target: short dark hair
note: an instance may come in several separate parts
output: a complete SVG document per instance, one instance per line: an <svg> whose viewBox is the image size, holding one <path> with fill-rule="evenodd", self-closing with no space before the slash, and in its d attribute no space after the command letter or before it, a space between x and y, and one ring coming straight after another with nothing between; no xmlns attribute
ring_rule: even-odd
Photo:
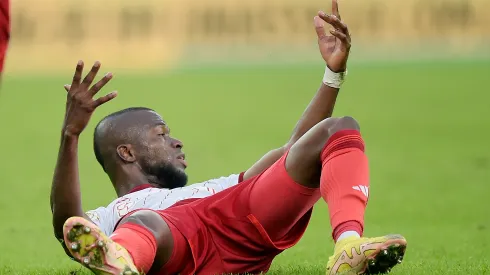
<svg viewBox="0 0 490 275"><path fill-rule="evenodd" d="M95 128L93 138L93 147L95 156L97 160L104 170L105 170L104 161L100 146L100 139L103 138L99 135L100 129L100 125L109 120L114 119L122 115L133 112L138 111L155 111L151 109L146 107L131 107L113 113L108 115L99 121Z"/></svg>

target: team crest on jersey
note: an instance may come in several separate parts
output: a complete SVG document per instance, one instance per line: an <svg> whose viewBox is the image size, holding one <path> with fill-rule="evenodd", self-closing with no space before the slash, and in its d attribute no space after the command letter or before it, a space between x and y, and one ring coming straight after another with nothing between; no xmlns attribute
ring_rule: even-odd
<svg viewBox="0 0 490 275"><path fill-rule="evenodd" d="M115 210L118 214L121 217L129 213L134 203L129 197L123 197L115 204L114 208Z"/></svg>

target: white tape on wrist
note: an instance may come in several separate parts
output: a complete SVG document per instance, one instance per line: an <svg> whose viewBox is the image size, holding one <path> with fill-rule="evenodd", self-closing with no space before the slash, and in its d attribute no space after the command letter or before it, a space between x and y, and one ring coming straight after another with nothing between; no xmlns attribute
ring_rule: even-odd
<svg viewBox="0 0 490 275"><path fill-rule="evenodd" d="M324 75L323 79L323 83L328 86L330 87L339 89L344 82L348 71L336 73L332 71L326 66Z"/></svg>

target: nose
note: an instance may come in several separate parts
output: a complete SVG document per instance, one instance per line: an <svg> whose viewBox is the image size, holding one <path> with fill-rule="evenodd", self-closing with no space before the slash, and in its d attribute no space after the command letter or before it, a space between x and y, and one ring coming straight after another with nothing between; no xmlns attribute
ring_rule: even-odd
<svg viewBox="0 0 490 275"><path fill-rule="evenodd" d="M175 148L181 149L183 148L183 144L180 140L176 139L172 139L172 146Z"/></svg>

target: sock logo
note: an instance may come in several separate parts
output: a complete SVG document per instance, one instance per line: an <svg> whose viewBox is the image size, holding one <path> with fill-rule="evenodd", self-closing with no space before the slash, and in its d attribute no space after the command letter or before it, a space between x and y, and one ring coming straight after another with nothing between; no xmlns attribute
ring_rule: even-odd
<svg viewBox="0 0 490 275"><path fill-rule="evenodd" d="M361 185L357 185L359 186L353 186L353 189L356 190L361 191L368 199L369 197L369 187L367 186Z"/></svg>

